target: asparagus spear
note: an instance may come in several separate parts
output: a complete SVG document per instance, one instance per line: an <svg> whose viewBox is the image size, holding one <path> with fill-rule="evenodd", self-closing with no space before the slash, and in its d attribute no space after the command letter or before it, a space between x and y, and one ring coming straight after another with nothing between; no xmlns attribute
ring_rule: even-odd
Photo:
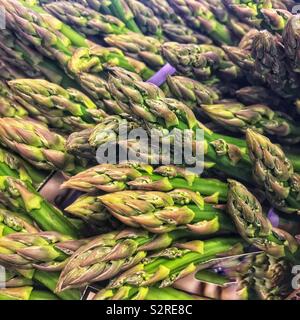
<svg viewBox="0 0 300 320"><path fill-rule="evenodd" d="M59 300L58 297L51 293L46 291L37 290L30 286L22 286L24 287L12 288L4 288L0 289L0 300Z"/></svg>
<svg viewBox="0 0 300 320"><path fill-rule="evenodd" d="M292 14L288 11L286 7L278 8L278 6L273 6L272 1L268 0L254 1L248 0L244 1L236 0L225 0L224 2L228 9L234 13L237 17L249 25L258 29L267 29L273 32L281 32L283 29L287 21Z"/></svg>
<svg viewBox="0 0 300 320"><path fill-rule="evenodd" d="M43 271L56 271L61 270L66 263L69 256L87 242L87 240L72 240L72 238L53 231L48 232L30 233L18 233L10 234L4 237L0 238L0 261L9 268L16 269L26 269L30 270L34 268Z"/></svg>
<svg viewBox="0 0 300 320"><path fill-rule="evenodd" d="M95 212L95 221L104 217L102 205L112 216L131 227L137 228L141 227L153 233L163 233L172 231L179 227L184 227L193 232L202 235L213 234L217 232L229 232L234 231L230 222L221 210L217 209L212 205L204 203L204 199L198 194L189 190L183 189L176 189L168 193L155 191L125 191L108 194L98 197L98 201L93 202L88 208L84 204L89 203L94 198L91 196L86 196L77 200L76 202L66 209L66 211L72 213L73 209L80 217L80 212L87 213L88 219L92 219Z"/></svg>
<svg viewBox="0 0 300 320"><path fill-rule="evenodd" d="M0 237L1 237L6 234L16 232L20 232L37 233L39 230L35 225L31 218L20 213L1 208L0 209L0 228L3 232L0 232Z"/></svg>
<svg viewBox="0 0 300 320"><path fill-rule="evenodd" d="M213 104L211 105L202 103L201 108L211 119L230 131L239 132L245 132L247 128L251 128L256 131L262 134L267 134L274 135L286 142L297 143L299 138L299 129L296 124L285 114L274 111L265 105L261 104L246 106L240 103L233 101L227 103Z"/></svg>
<svg viewBox="0 0 300 320"><path fill-rule="evenodd" d="M197 33L192 29L184 25L182 25L178 26L178 24L174 22L175 23L166 23L162 24L162 29L164 33L166 40L173 41L180 43L210 44L213 42L212 41L209 37L202 34Z"/></svg>
<svg viewBox="0 0 300 320"><path fill-rule="evenodd" d="M253 167L253 175L254 179L259 186L263 187L266 195L272 205L282 211L290 213L298 213L300 208L299 199L299 175L294 172L293 166L280 147L272 143L269 139L258 133L250 129L246 130L246 138L250 156Z"/></svg>
<svg viewBox="0 0 300 320"><path fill-rule="evenodd" d="M1 204L9 210L15 211L30 216L42 230L62 232L64 234L74 237L78 236L78 231L63 215L61 211L54 207L46 201L36 192L30 187L26 186L26 184L19 180L13 177L1 176L0 178L0 182Z"/></svg>
<svg viewBox="0 0 300 320"><path fill-rule="evenodd" d="M174 10L169 4L167 0L160 1L158 0L143 0L139 2L141 2L153 11L156 17L160 20L164 37L172 41L175 41L181 43L211 43L212 41L210 38L202 34L196 32L192 29L187 26L184 21L180 16L176 14Z"/></svg>
<svg viewBox="0 0 300 320"><path fill-rule="evenodd" d="M1 136L0 140L1 144L16 152L38 169L49 170L55 169L64 170L69 173L76 172L75 159L70 155L65 152L65 139L61 136L49 130L45 126L31 120L7 118L0 118L0 128Z"/></svg>
<svg viewBox="0 0 300 320"><path fill-rule="evenodd" d="M185 243L181 243L174 247L171 247L151 256L143 261L143 262L128 270L111 281L109 285L95 296L95 300L104 300L109 299L120 300L143 299L147 292L147 288L153 286L162 288L172 285L177 280L193 272L199 264L204 263L221 255L229 255L232 250L240 252L243 250L243 245L235 238L216 238L211 240L201 241L193 241Z"/></svg>
<svg viewBox="0 0 300 320"><path fill-rule="evenodd" d="M298 73L300 72L300 66L299 45L299 40L300 36L299 29L299 18L300 17L296 16L290 19L287 24L283 32L282 37L284 45L284 49L287 56L289 60L290 65L291 65L293 70Z"/></svg>
<svg viewBox="0 0 300 320"><path fill-rule="evenodd" d="M92 9L86 7L78 3L74 3L66 1L58 1L47 4L43 7L51 14L52 14L60 20L82 33L86 35L101 35L101 36L109 34L122 34L127 32L125 25L122 21L115 17L110 15L105 15Z"/></svg>
<svg viewBox="0 0 300 320"><path fill-rule="evenodd" d="M44 122L52 127L68 132L78 131L92 126L106 116L105 112L97 109L97 106L83 93L75 89L64 89L58 85L41 79L20 79L18 80L10 81L8 84L15 95L15 99L24 106L32 117Z"/></svg>
<svg viewBox="0 0 300 320"><path fill-rule="evenodd" d="M15 101L12 95L12 93L9 89L4 81L0 80L0 113L1 117L11 117L16 118L20 117L21 118L25 117L29 114L28 113L20 104Z"/></svg>
<svg viewBox="0 0 300 320"><path fill-rule="evenodd" d="M46 179L48 175L48 173L44 171L38 170L15 154L7 151L6 149L0 148L0 176L11 176L19 179L30 184L35 188L38 189Z"/></svg>
<svg viewBox="0 0 300 320"><path fill-rule="evenodd" d="M196 300L205 300L204 298L196 296L189 295L189 294L179 290L177 290L173 288L160 288L150 287L152 288L148 288L148 291L146 297L145 295L145 300Z"/></svg>
<svg viewBox="0 0 300 320"><path fill-rule="evenodd" d="M282 257L286 256L290 258L298 252L298 246L295 239L285 231L272 227L270 222L263 214L262 208L259 202L243 185L236 181L230 180L229 183L229 188L227 210L234 222L240 235L248 242L271 255L278 257Z"/></svg>
<svg viewBox="0 0 300 320"><path fill-rule="evenodd" d="M182 101L193 108L198 108L203 104L213 104L220 99L219 92L213 88L195 80L191 79L187 77L179 76L169 76L167 80L170 90L174 97Z"/></svg>
<svg viewBox="0 0 300 320"><path fill-rule="evenodd" d="M216 179L205 179L197 177L194 173L188 171L183 168L172 166L163 166L159 167L154 170L150 165L134 163L114 164L103 164L89 169L72 177L62 184L62 188L71 188L86 192L102 191L107 192L115 192L130 188L141 190L166 191L170 191L174 189L187 189L195 192L199 192L203 195L208 196L213 196L222 201L226 200L227 194L227 185Z"/></svg>
<svg viewBox="0 0 300 320"><path fill-rule="evenodd" d="M23 72L23 71L19 69L0 59L0 80L3 81L7 81L19 78L22 78L26 76ZM0 51L1 53L1 49Z"/></svg>
<svg viewBox="0 0 300 320"><path fill-rule="evenodd" d="M185 237L189 234L182 230L178 230L161 235L152 235L142 230L138 230L124 229L126 230L117 231L101 235L78 249L68 261L61 274L57 287L57 293L71 288L83 287L88 284L112 278L121 272L130 268L138 264L143 259L144 259L149 251L161 250L170 246L174 242Z"/></svg>
<svg viewBox="0 0 300 320"><path fill-rule="evenodd" d="M122 0L110 0L109 9L113 15L114 15L124 22L126 24L127 28L134 32L142 33L134 19L134 15L132 11L126 2ZM99 2L99 0L97 0L95 1ZM100 1L104 1L102 0L100 0Z"/></svg>
<svg viewBox="0 0 300 320"><path fill-rule="evenodd" d="M261 254L256 256L253 262L249 277L250 279L250 285L254 288L257 295L259 299L264 300L282 300L287 294L291 280L291 264L285 259L279 258L279 259L269 255Z"/></svg>
<svg viewBox="0 0 300 320"><path fill-rule="evenodd" d="M27 77L33 77L38 78L44 77L48 79L53 82L61 84L68 84L70 81L64 73L54 64L49 60L41 55L38 51L31 47L30 44L24 40L23 38L21 42L10 30L6 29L1 32L0 37L0 50L3 54L1 56L4 61L9 63L14 66L23 71Z"/></svg>
<svg viewBox="0 0 300 320"><path fill-rule="evenodd" d="M283 43L279 37L274 36L267 31L262 31L257 34L253 42L252 55L255 60L255 67L257 72L262 74L266 82L270 87L274 91L283 97L286 98L297 96L299 89L298 77L296 73L291 70L286 59Z"/></svg>
<svg viewBox="0 0 300 320"><path fill-rule="evenodd" d="M183 24L183 23L182 19L178 16L173 8L168 2L168 0L161 0L163 1L157 0L139 0L146 6L147 6L152 9L157 18L163 21L167 21L172 22L179 24Z"/></svg>
<svg viewBox="0 0 300 320"><path fill-rule="evenodd" d="M146 6L142 3L136 0L121 0L120 3L121 3L129 8L133 14L134 20L143 34L148 35L154 35L160 38L162 34L162 30L160 21L155 15L151 8L150 8Z"/></svg>
<svg viewBox="0 0 300 320"><path fill-rule="evenodd" d="M203 32L210 37L216 42L222 44L228 44L232 43L232 37L230 32L226 26L218 21L213 13L210 9L210 7L207 3L203 2L197 2L189 0L168 0L169 4L174 8L175 12L181 16L191 27Z"/></svg>
<svg viewBox="0 0 300 320"><path fill-rule="evenodd" d="M81 4L87 7L89 7L95 10L102 11L100 10L105 9L105 7L108 7L111 5L111 1L109 0L75 0L74 2L80 3ZM109 10L108 8L106 9Z"/></svg>
<svg viewBox="0 0 300 320"><path fill-rule="evenodd" d="M283 99L276 95L275 93L268 89L264 87L260 86L246 86L236 91L236 98L244 104L246 105L265 104L272 107L278 107L284 105L284 103Z"/></svg>
<svg viewBox="0 0 300 320"><path fill-rule="evenodd" d="M120 49L128 55L132 57L143 61L152 68L156 69L163 66L165 62L163 58L160 54L160 50L161 44L157 39L151 37L138 34L130 33L124 34L113 34L105 37L105 42L112 46Z"/></svg>
<svg viewBox="0 0 300 320"><path fill-rule="evenodd" d="M181 44L173 42L167 42L162 45L162 54L165 59L183 75L190 77L194 77L200 80L207 80L216 75L224 76L234 79L238 78L240 72L238 67L228 60L226 54L221 48L211 45L201 44L203 45L187 44Z"/></svg>

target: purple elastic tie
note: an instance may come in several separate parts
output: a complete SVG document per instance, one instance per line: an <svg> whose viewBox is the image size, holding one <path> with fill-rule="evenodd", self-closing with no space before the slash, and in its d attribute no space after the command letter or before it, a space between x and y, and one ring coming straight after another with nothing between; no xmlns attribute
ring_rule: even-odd
<svg viewBox="0 0 300 320"><path fill-rule="evenodd" d="M168 63L164 66L155 74L149 79L146 82L154 84L157 86L161 86L162 84L166 82L168 76L173 75L176 71L176 70L173 66Z"/></svg>
<svg viewBox="0 0 300 320"><path fill-rule="evenodd" d="M280 219L278 215L275 211L274 208L271 208L269 211L267 216L271 223L273 227L278 227L280 222Z"/></svg>

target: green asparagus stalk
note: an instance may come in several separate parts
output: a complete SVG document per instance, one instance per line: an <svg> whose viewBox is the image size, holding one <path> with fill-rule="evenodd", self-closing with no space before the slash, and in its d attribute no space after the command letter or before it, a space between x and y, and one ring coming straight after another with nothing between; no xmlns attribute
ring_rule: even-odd
<svg viewBox="0 0 300 320"><path fill-rule="evenodd" d="M119 18L121 20L126 24L127 28L134 32L142 33L134 19L134 15L130 8L126 2L122 0L110 0L109 10L110 10L112 14ZM99 0L95 1L99 2Z"/></svg>
<svg viewBox="0 0 300 320"><path fill-rule="evenodd" d="M153 191L127 191L117 192L98 197L94 195L84 195L78 198L75 202L65 209L69 213L84 220L93 225L100 224L109 219L110 214L128 226L137 228L141 227L155 233L161 233L171 231L181 225L195 233L202 235L213 234L217 232L234 232L232 225L224 215L221 210L216 208L212 205L204 202L206 200L215 203L217 198L209 197L203 199L200 195L185 189L176 189L168 193ZM136 208L133 206L136 202Z"/></svg>
<svg viewBox="0 0 300 320"><path fill-rule="evenodd" d="M284 105L284 103L283 99L276 95L275 93L268 89L264 87L260 86L246 86L236 91L236 98L244 104L246 105L265 104L271 107L278 107Z"/></svg>
<svg viewBox="0 0 300 320"><path fill-rule="evenodd" d="M179 227L184 227L193 232L202 235L209 235L218 232L234 232L231 222L227 218L221 211L210 204L206 204L200 194L184 189L176 189L168 193L155 191L125 191L108 194L98 197L98 201L91 203L87 208L86 203L89 204L93 197L88 195L80 198L65 210L70 213L74 210L79 217L81 212L88 214L88 219L93 219L93 210L95 210L95 220L106 218L105 214L108 214L100 207L103 207L114 217L129 227L139 228L143 228L153 233L163 233L175 230ZM90 217L88 211L92 214Z"/></svg>
<svg viewBox="0 0 300 320"><path fill-rule="evenodd" d="M178 16L173 8L168 2L168 0L161 0L163 1L157 0L139 0L146 6L147 6L152 9L157 18L165 22L173 22L179 24L184 24L182 19Z"/></svg>
<svg viewBox="0 0 300 320"><path fill-rule="evenodd" d="M59 300L58 297L51 293L50 292L37 290L30 286L23 286L25 287L9 288L4 288L0 289L0 300Z"/></svg>
<svg viewBox="0 0 300 320"><path fill-rule="evenodd" d="M273 32L282 32L285 26L287 21L292 15L286 6L279 7L273 5L272 0L247 1L233 0L225 0L224 2L228 9L241 20L243 21L252 27L259 29L267 29Z"/></svg>
<svg viewBox="0 0 300 320"><path fill-rule="evenodd" d="M115 165L111 164L104 164L93 167L74 176L62 184L62 188L70 188L86 192L95 192L99 191L110 192L116 192L131 188L131 189L157 191L167 192L176 189L187 189L191 191L198 192L205 196L211 196L222 201L226 201L227 195L227 185L219 180L213 179L206 179L198 177L196 174L182 168L174 166L162 166L155 169L151 166L147 164L129 163L124 163Z"/></svg>
<svg viewBox="0 0 300 320"><path fill-rule="evenodd" d="M2 117L23 118L27 116L28 112L20 104L15 101L11 91L9 89L4 81L0 80L0 116Z"/></svg>
<svg viewBox="0 0 300 320"><path fill-rule="evenodd" d="M215 239L203 241L193 241L185 243L181 243L174 247L171 247L151 256L143 261L143 262L128 270L111 281L109 285L95 296L95 300L104 300L108 299L121 300L129 300L133 299L142 300L147 293L147 288L153 286L161 288L172 285L175 281L195 271L197 265L204 263L219 256L227 256L233 251L239 252L243 251L243 245L237 238L215 238Z"/></svg>
<svg viewBox="0 0 300 320"><path fill-rule="evenodd" d="M13 80L19 78L24 78L26 75L19 69L0 59L0 80L2 81L6 81ZM1 51L0 49L0 53L1 55Z"/></svg>
<svg viewBox="0 0 300 320"><path fill-rule="evenodd" d="M113 34L105 37L105 42L111 46L119 48L129 56L133 57L135 59L141 60L146 63L150 67L156 69L162 67L165 63L163 58L160 53L161 43L156 39L151 37L138 34L130 33L124 34Z"/></svg>
<svg viewBox="0 0 300 320"><path fill-rule="evenodd" d="M250 50L237 47L227 46L222 46L223 50L224 50L231 61L235 64L242 70L245 75L247 79L251 84L260 85L264 85L267 83L266 82L262 74L258 73L255 68L255 59L251 56L251 52Z"/></svg>
<svg viewBox="0 0 300 320"><path fill-rule="evenodd" d="M30 216L42 230L49 231L57 231L69 236L76 237L79 232L58 209L53 206L45 200L37 193L20 180L12 177L2 176L0 178L0 182L1 204L9 210L18 212L22 214Z"/></svg>
<svg viewBox="0 0 300 320"><path fill-rule="evenodd" d="M160 1L158 0L141 0L142 3L153 11L156 17L160 20L164 37L171 41L175 41L181 43L205 43L209 44L213 41L208 37L195 31L187 26L184 21L174 10L169 4L167 0Z"/></svg>
<svg viewBox="0 0 300 320"><path fill-rule="evenodd" d="M204 298L201 298L197 296L193 296L189 294L179 290L169 287L171 288L160 288L150 287L152 288L148 288L148 291L146 297L145 295L145 300L196 300L204 300Z"/></svg>
<svg viewBox="0 0 300 320"><path fill-rule="evenodd" d="M223 24L218 21L216 17L211 10L210 6L206 3L202 1L201 2L197 2L189 0L168 0L169 4L174 8L175 12L181 16L191 27L204 33L213 39L216 43L221 44L232 44L232 36L228 28Z"/></svg>
<svg viewBox="0 0 300 320"><path fill-rule="evenodd" d="M299 183L300 179L298 174L294 173L294 169L292 164L279 146L274 144L266 137L250 129L246 130L246 138L253 169L253 177L257 184L263 188L268 199L272 205L282 211L289 213L299 213L300 206L299 201Z"/></svg>
<svg viewBox="0 0 300 320"><path fill-rule="evenodd" d="M55 288L59 280L59 275L61 275L57 272L50 272L46 271L36 270L33 275L33 279L41 284L60 298L60 299L65 300L80 300L81 296L81 292L79 290L75 289L66 290L63 292L56 292Z"/></svg>
<svg viewBox="0 0 300 320"><path fill-rule="evenodd" d="M180 76L169 76L167 80L171 92L175 98L196 109L200 107L203 104L213 104L220 99L218 91L213 88L195 80L186 77Z"/></svg>
<svg viewBox="0 0 300 320"><path fill-rule="evenodd" d="M300 17L296 16L290 19L287 24L283 32L282 37L284 45L284 49L287 56L289 60L289 62L295 72L298 73L300 72L300 68L299 45L299 39L300 35L299 28L299 18Z"/></svg>
<svg viewBox="0 0 300 320"><path fill-rule="evenodd" d="M4 61L9 63L14 66L23 71L27 77L33 77L38 78L44 77L53 82L60 84L67 84L71 82L66 75L52 62L46 58L42 56L39 52L30 46L23 38L21 42L10 30L6 29L1 32L0 37L0 52L4 53L1 56Z"/></svg>
<svg viewBox="0 0 300 320"><path fill-rule="evenodd" d="M269 254L278 257L286 257L290 258L294 255L297 255L298 247L296 240L291 235L284 231L273 227L267 218L263 215L263 211L261 205L254 195L251 194L243 185L236 181L230 180L229 183L229 188L227 210L234 222L240 234L246 241Z"/></svg>
<svg viewBox="0 0 300 320"><path fill-rule="evenodd" d="M111 218L111 216L105 208L99 199L97 195L84 194L76 199L73 203L66 208L64 210L72 216L80 219L93 226L97 226L101 227L109 222Z"/></svg>
<svg viewBox="0 0 300 320"><path fill-rule="evenodd" d="M197 33L192 29L184 25L182 25L178 26L178 24L174 22L175 23L166 23L162 24L162 29L164 33L166 40L170 41L174 41L180 43L185 43L204 44L212 44L212 40L209 37L202 34Z"/></svg>
<svg viewBox="0 0 300 320"><path fill-rule="evenodd" d="M154 35L158 37L162 37L162 32L160 20L157 18L151 8L148 7L139 1L135 0L120 0L120 4L121 3L129 8L133 14L134 20L139 28L143 34L148 35Z"/></svg>
<svg viewBox="0 0 300 320"><path fill-rule="evenodd" d="M167 42L162 45L162 55L178 72L187 77L194 77L200 80L208 80L215 76L221 75L227 79L237 79L240 75L240 69L230 61L228 59L225 53L221 48L216 46L203 44L198 45L192 44L181 44L173 42Z"/></svg>
<svg viewBox="0 0 300 320"><path fill-rule="evenodd" d="M24 276L20 274L15 271L11 270L5 270L5 283L4 287L7 288L15 288L27 286L31 286L35 283L32 280L32 279L27 278Z"/></svg>
<svg viewBox="0 0 300 320"><path fill-rule="evenodd" d="M38 170L15 154L8 151L0 147L0 176L11 176L19 179L30 184L37 189L41 186L48 176L48 173L44 171Z"/></svg>
<svg viewBox="0 0 300 320"><path fill-rule="evenodd" d="M40 79L18 79L8 83L11 89L15 95L15 99L26 108L30 116L45 123L50 126L61 130L68 133L85 129L91 127L105 117L106 115L104 111L97 109L97 107L92 100L80 91L71 88L65 89L56 84Z"/></svg>
<svg viewBox="0 0 300 320"><path fill-rule="evenodd" d="M243 281L248 287L253 289L255 294L255 298L261 300L282 300L286 295L288 288L289 284L291 281L290 277L291 271L291 264L284 258L276 258L272 256L263 253L252 256L248 261L248 270L243 276Z"/></svg>
<svg viewBox="0 0 300 320"><path fill-rule="evenodd" d="M37 233L39 230L32 219L31 218L20 213L1 208L0 209L0 229L5 232L0 232L0 237L4 235L6 234L4 233L20 232L33 233ZM6 231L4 231L6 227L7 228Z"/></svg>
<svg viewBox="0 0 300 320"><path fill-rule="evenodd" d="M10 234L4 237L0 238L0 259L1 263L15 270L22 269L27 270L36 269L44 271L56 271L61 270L66 263L69 256L87 242L87 240L72 240L72 238L53 231L48 232L30 233L19 233Z"/></svg>
<svg viewBox="0 0 300 320"><path fill-rule="evenodd" d="M75 161L74 157L66 153L64 145L65 145L65 139L61 136L49 130L48 128L41 124L31 120L7 118L0 118L0 128L1 136L0 141L2 145L14 151L29 162L38 169L47 170L52 170L54 169L63 170L70 173L75 172L79 169L75 165Z"/></svg>
<svg viewBox="0 0 300 320"><path fill-rule="evenodd" d="M92 283L113 278L122 271L127 270L141 262L147 255L149 251L155 251L164 249L168 247L177 240L190 236L185 230L177 230L170 233L159 235L154 235L150 234L145 231L136 229L124 229L126 230L116 231L98 236L87 244L79 248L68 261L66 265L61 273L59 281L57 285L57 293L68 289L82 287Z"/></svg>
<svg viewBox="0 0 300 320"><path fill-rule="evenodd" d="M245 132L248 127L262 134L267 134L276 136L286 142L297 143L300 135L300 128L297 127L296 123L285 114L274 111L265 105L261 104L246 106L240 103L233 101L228 102L230 103L211 104L213 105L205 104L201 104L201 109L214 121L222 126L226 129L235 132Z"/></svg>
<svg viewBox="0 0 300 320"><path fill-rule="evenodd" d="M119 34L128 33L124 23L116 17L102 14L96 11L86 7L78 3L74 3L66 1L59 1L48 4L47 3L44 7L49 13L53 15L57 18L85 35L89 35L102 36L110 34Z"/></svg>
<svg viewBox="0 0 300 320"><path fill-rule="evenodd" d="M85 6L85 7L89 7L94 10L98 11L102 11L107 10L109 13L109 8L107 8L111 5L111 1L109 0L75 0L74 2L80 3L81 4ZM46 1L47 4L50 1ZM52 0L51 2L53 2Z"/></svg>
<svg viewBox="0 0 300 320"><path fill-rule="evenodd" d="M19 269L13 273L14 278L11 278L5 283L6 287L0 290L0 300L55 300L59 299L64 300L80 300L81 294L79 290L73 289L58 293L55 292L55 288L59 278L59 273L55 272L48 272L37 270L33 272L30 270ZM10 272L6 269L6 275L10 276ZM34 288L38 286L38 289Z"/></svg>
<svg viewBox="0 0 300 320"><path fill-rule="evenodd" d="M283 44L280 38L273 35L267 31L262 31L256 35L253 42L252 55L255 60L255 65L256 71L262 75L266 82L274 92L285 98L290 98L298 95L299 89L298 77L296 73L291 70L285 57L285 52Z"/></svg>
<svg viewBox="0 0 300 320"><path fill-rule="evenodd" d="M293 16L291 12L287 10L283 9L269 8L264 8L266 9L261 9L261 12L263 16L262 28L265 28L271 31L281 33L284 29L289 19Z"/></svg>

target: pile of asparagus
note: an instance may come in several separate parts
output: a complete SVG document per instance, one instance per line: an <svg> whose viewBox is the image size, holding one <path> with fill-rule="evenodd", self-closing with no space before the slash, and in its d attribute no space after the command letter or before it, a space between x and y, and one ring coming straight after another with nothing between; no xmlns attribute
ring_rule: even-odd
<svg viewBox="0 0 300 320"><path fill-rule="evenodd" d="M288 0L78 0L74 1L0 0L0 6L5 9L6 29L0 31L0 265L5 268L6 282L0 285L0 300L79 300L87 287L92 284L100 288L94 300L149 300L256 299L267 300L296 298L297 294L292 292L292 267L300 262L299 236L300 232L300 27L299 17L292 13L298 1ZM200 160L204 172L192 171L188 159L177 162L178 133L189 136L180 142L182 147L190 146L192 155L197 157L199 146L204 156ZM159 143L159 149L152 153L147 142L120 133L140 129L150 138L155 135ZM97 155L108 146L115 148L116 163L103 163ZM52 183L58 172L63 176L56 199L43 190ZM199 292L190 292L185 278L202 283ZM138 155L137 161L121 161L121 152ZM201 142L196 136L200 130L204 134Z"/></svg>

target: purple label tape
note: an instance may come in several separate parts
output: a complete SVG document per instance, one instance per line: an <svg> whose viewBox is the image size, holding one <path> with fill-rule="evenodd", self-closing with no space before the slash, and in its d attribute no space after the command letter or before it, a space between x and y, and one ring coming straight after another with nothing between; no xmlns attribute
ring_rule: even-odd
<svg viewBox="0 0 300 320"><path fill-rule="evenodd" d="M146 82L154 84L158 86L162 86L161 85L166 82L168 76L173 75L175 72L176 74L176 69L168 63L163 67L155 74L149 79Z"/></svg>

